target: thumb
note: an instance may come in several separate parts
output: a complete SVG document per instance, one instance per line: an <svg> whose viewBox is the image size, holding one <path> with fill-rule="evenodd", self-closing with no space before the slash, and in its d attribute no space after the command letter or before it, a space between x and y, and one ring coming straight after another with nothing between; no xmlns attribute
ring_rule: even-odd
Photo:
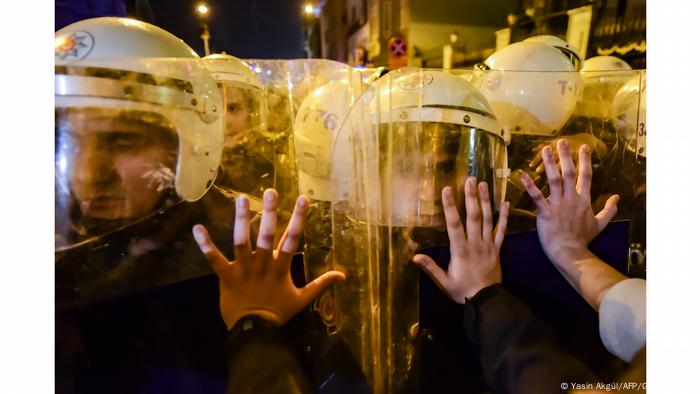
<svg viewBox="0 0 700 394"><path fill-rule="evenodd" d="M303 306L307 305L317 298L327 289L334 284L345 280L345 274L339 271L330 271L321 275L300 290L300 296Z"/></svg>
<svg viewBox="0 0 700 394"><path fill-rule="evenodd" d="M431 257L423 254L416 254L413 258L413 262L417 264L435 283L439 287L444 290L450 286L448 286L449 278L443 269L439 267Z"/></svg>
<svg viewBox="0 0 700 394"><path fill-rule="evenodd" d="M598 224L599 231L601 231L605 228L615 215L617 212L617 205L619 201L619 195L612 195L606 202L604 207L596 216Z"/></svg>

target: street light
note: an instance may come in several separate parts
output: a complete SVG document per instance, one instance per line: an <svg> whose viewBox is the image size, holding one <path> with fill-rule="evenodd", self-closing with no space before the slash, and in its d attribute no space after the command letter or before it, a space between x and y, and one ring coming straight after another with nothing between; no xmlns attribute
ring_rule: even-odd
<svg viewBox="0 0 700 394"><path fill-rule="evenodd" d="M204 16L208 14L209 13L209 9L207 4L205 3L199 3L197 6L197 11L200 15Z"/></svg>
<svg viewBox="0 0 700 394"><path fill-rule="evenodd" d="M318 28L318 18L320 13L320 9L315 6L313 1L308 1L304 3L302 10L303 10L304 32L304 50L307 58L312 58L311 42L312 36L315 28Z"/></svg>
<svg viewBox="0 0 700 394"><path fill-rule="evenodd" d="M203 29L201 36L204 44L204 48L205 56L208 56L210 54L209 47L209 41L210 37L207 20L210 14L210 9L209 5L205 2L199 2L196 6L196 11L199 19L202 21L203 25L202 27Z"/></svg>

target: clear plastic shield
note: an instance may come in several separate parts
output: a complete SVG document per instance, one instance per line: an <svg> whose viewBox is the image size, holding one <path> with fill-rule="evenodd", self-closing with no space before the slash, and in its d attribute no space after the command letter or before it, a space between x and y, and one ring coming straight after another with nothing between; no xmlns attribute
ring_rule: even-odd
<svg viewBox="0 0 700 394"><path fill-rule="evenodd" d="M397 392L404 389L414 374L416 343L418 332L418 270L410 261L418 248L448 244L440 192L446 186L451 186L461 208L464 200L463 188L466 178L471 175L489 184L496 208L501 200L506 171L506 145L488 103L473 85L444 71L432 70L403 69L385 75L364 91L344 122L339 140L351 140L351 156L345 159L335 158L333 163L350 160L349 196L347 201L333 203L333 268L347 272L347 281L334 289L336 308L336 331L349 346L375 392Z"/></svg>
<svg viewBox="0 0 700 394"><path fill-rule="evenodd" d="M218 84L224 101L225 117L225 135L220 177L214 186L221 190L228 190L246 194L257 201L261 201L264 190L273 186L274 174L275 150L266 126L267 114L267 96L264 90L255 88L236 82L225 81Z"/></svg>
<svg viewBox="0 0 700 394"><path fill-rule="evenodd" d="M266 114L265 119L260 119L266 125L247 144L252 161L260 162L256 174L242 174L249 182L259 182L252 188L262 191L269 186L276 189L280 197L279 205L283 213L290 214L299 191L293 140L293 123L300 105L310 92L330 82L345 79L355 71L348 65L328 60L307 59L291 60L270 60L246 59L245 61L257 75L264 88L264 95ZM247 161L247 157L237 159ZM253 194L253 198L262 196Z"/></svg>

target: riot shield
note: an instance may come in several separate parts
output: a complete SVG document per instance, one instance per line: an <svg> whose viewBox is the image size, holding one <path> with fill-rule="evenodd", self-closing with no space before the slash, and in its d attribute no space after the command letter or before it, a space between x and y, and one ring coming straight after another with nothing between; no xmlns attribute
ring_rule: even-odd
<svg viewBox="0 0 700 394"><path fill-rule="evenodd" d="M485 98L468 82L448 73L437 70L403 69L385 75L368 87L356 102L343 124L336 142L349 141L351 148L349 158L333 157L332 166L349 162L348 199L332 204L332 260L334 269L347 272L346 282L333 289L335 309L334 329L351 350L374 393L410 391L419 375L416 369L416 350L418 334L418 269L410 262L417 248L448 244L440 192L444 186L451 186L462 202L464 181L471 175L488 183L496 206L502 201L506 177L506 141ZM335 155L340 156L343 149L335 149Z"/></svg>

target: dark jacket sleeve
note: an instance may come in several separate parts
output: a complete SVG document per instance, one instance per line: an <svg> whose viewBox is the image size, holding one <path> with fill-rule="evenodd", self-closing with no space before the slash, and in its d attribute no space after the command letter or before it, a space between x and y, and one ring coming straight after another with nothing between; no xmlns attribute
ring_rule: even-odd
<svg viewBox="0 0 700 394"><path fill-rule="evenodd" d="M589 369L559 346L554 333L547 325L537 319L524 303L506 291L502 286L497 284L483 289L470 300L466 299L464 314L464 326L467 336L480 345L481 363L487 384L497 393L556 393L565 392L563 383L567 383L570 389L571 383L584 384L597 382L597 379Z"/></svg>
<svg viewBox="0 0 700 394"><path fill-rule="evenodd" d="M227 340L228 352L228 379L227 394L288 393L312 393L311 385L308 378L304 373L299 361L290 349L282 342L279 330L275 325L257 316L246 316L238 321L234 327L229 331Z"/></svg>

